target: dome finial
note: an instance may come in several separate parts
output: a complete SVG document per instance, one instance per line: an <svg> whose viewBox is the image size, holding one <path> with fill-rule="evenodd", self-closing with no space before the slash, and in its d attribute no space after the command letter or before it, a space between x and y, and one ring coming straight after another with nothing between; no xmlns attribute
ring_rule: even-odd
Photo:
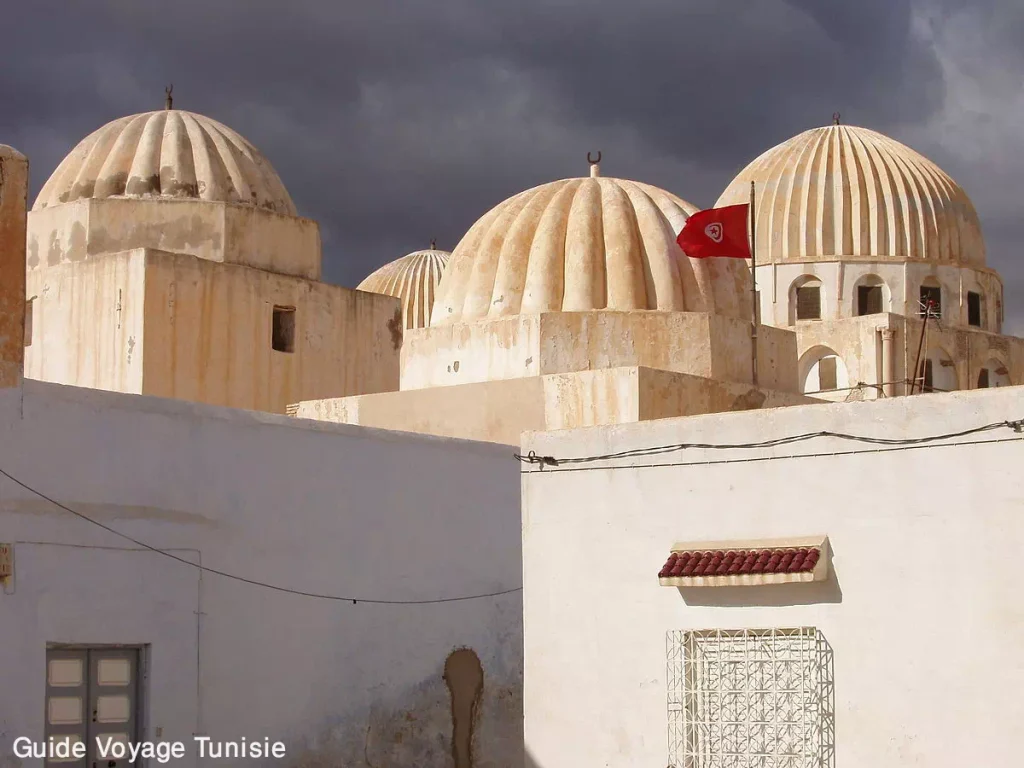
<svg viewBox="0 0 1024 768"><path fill-rule="evenodd" d="M436 250L436 239L431 239L430 244L430 250Z"/></svg>
<svg viewBox="0 0 1024 768"><path fill-rule="evenodd" d="M173 99L172 95L173 89L173 84L172 84L165 88L165 110L171 110L172 108Z"/></svg>
<svg viewBox="0 0 1024 768"><path fill-rule="evenodd" d="M598 150L596 159L594 159L588 150L587 159L591 167L590 170L590 177L596 177L600 176L600 164L602 157L602 152Z"/></svg>
<svg viewBox="0 0 1024 768"><path fill-rule="evenodd" d="M837 126L840 125L840 113L836 111L833 115L833 124Z"/></svg>

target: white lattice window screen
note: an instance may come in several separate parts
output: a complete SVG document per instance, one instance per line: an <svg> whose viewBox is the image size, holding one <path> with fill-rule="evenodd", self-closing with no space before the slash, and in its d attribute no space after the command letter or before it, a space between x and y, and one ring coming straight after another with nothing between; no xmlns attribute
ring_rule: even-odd
<svg viewBox="0 0 1024 768"><path fill-rule="evenodd" d="M789 629L680 631L668 633L668 677L669 763L678 768L833 768L834 760L832 653L820 632L812 628Z"/></svg>

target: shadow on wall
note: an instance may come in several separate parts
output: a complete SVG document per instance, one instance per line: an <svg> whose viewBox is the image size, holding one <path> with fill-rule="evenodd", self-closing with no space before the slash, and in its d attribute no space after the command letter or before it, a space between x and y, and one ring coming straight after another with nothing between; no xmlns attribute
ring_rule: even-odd
<svg viewBox="0 0 1024 768"><path fill-rule="evenodd" d="M751 586L704 587L681 587L677 588L687 606L714 607L775 607L820 604L837 604L842 602L842 591L830 552L828 571L828 577L825 581Z"/></svg>

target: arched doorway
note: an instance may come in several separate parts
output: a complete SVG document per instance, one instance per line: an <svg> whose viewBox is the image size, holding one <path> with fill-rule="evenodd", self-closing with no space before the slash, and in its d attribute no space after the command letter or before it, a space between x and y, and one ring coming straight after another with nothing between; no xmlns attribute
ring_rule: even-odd
<svg viewBox="0 0 1024 768"><path fill-rule="evenodd" d="M842 358L833 349L823 346L817 346L807 351L801 359L799 367L802 392L811 396L844 394L849 391L850 385L848 370Z"/></svg>

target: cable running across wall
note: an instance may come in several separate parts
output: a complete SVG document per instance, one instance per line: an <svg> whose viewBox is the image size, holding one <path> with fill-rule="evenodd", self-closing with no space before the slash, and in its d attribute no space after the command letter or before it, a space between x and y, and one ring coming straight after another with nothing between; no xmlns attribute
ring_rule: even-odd
<svg viewBox="0 0 1024 768"><path fill-rule="evenodd" d="M522 586L493 592L424 600L386 600L324 594L292 589L273 584L252 579L194 563L186 559L147 544L102 523L55 500L16 478L0 467L0 474L27 491L57 507L102 529L126 540L142 548L205 572L254 586L294 595L331 601L385 605L424 605L457 602L497 597L522 591Z"/></svg>
<svg viewBox="0 0 1024 768"><path fill-rule="evenodd" d="M912 446L953 439L984 433L999 429L1010 429L1017 433L1024 433L1024 419L997 422L974 428L954 432L915 438L882 438L856 435L825 430L772 439L758 442L727 444L699 443L681 443L636 449L601 455L561 458L550 456L538 456L533 450L526 454L514 454L517 460L525 464L538 464L542 469L546 466L576 465L604 461L661 455L693 449L712 450L728 450L770 448L824 438L831 438L875 445L894 446Z"/></svg>

